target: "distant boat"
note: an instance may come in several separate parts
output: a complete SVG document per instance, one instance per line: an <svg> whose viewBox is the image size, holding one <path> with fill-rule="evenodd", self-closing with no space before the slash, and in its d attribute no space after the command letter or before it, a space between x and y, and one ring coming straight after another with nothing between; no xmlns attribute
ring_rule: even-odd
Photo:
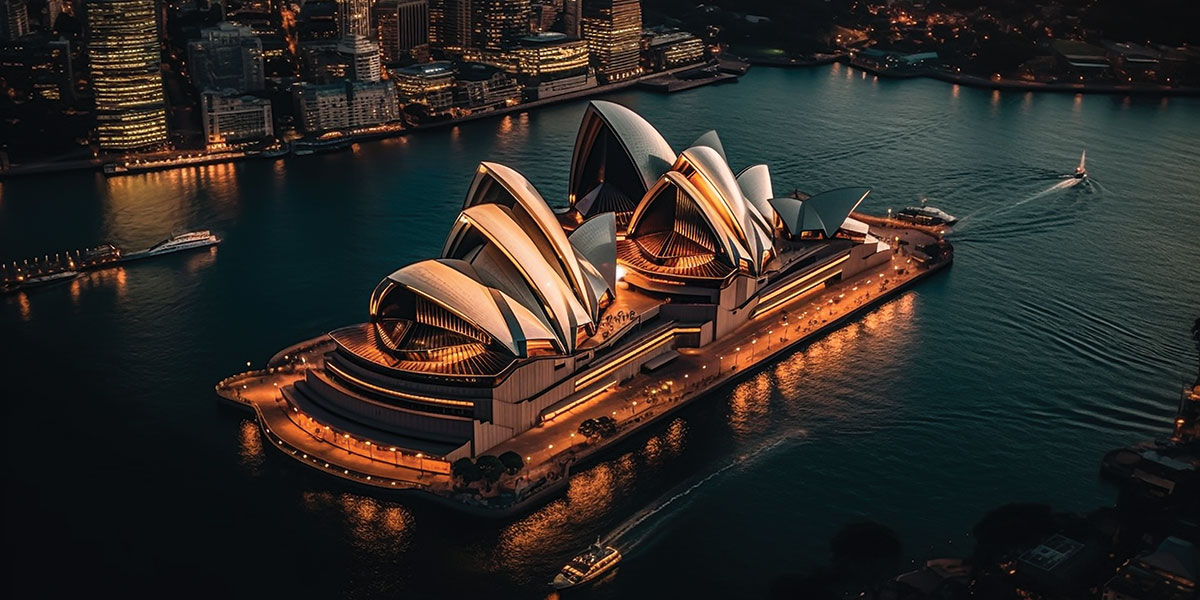
<svg viewBox="0 0 1200 600"><path fill-rule="evenodd" d="M585 552L575 557L563 567L550 584L554 589L563 590L576 587L593 581L617 566L621 559L621 554L617 549L611 546L601 546L598 539L595 544L591 545Z"/></svg>
<svg viewBox="0 0 1200 600"><path fill-rule="evenodd" d="M221 242L220 238L208 230L202 230L175 235L166 239L145 250L131 253L125 256L124 260L128 261L176 252L213 246Z"/></svg>
<svg viewBox="0 0 1200 600"><path fill-rule="evenodd" d="M1073 176L1076 179L1086 179L1088 176L1085 166L1086 156L1086 151L1085 149L1081 155L1081 158L1078 166L1075 168Z"/></svg>
<svg viewBox="0 0 1200 600"><path fill-rule="evenodd" d="M920 206L910 206L898 211L895 215L896 219L920 225L934 226L943 225L952 225L956 223L958 219L952 215L940 209L926 205L926 199L922 197Z"/></svg>

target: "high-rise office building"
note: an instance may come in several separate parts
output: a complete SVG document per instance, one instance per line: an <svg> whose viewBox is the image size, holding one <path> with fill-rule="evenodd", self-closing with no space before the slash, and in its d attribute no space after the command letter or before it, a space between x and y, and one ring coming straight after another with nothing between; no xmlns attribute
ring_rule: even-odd
<svg viewBox="0 0 1200 600"><path fill-rule="evenodd" d="M369 39L361 36L347 36L340 41L337 46L337 53L347 65L347 74L356 81L377 82L381 80L381 65L379 48L376 43Z"/></svg>
<svg viewBox="0 0 1200 600"><path fill-rule="evenodd" d="M640 57L641 22L640 0L587 0L583 5L581 24L583 37L587 40L598 76L606 83L621 81L641 74Z"/></svg>
<svg viewBox="0 0 1200 600"><path fill-rule="evenodd" d="M25 0L0 0L0 40L16 40L30 32L27 5Z"/></svg>
<svg viewBox="0 0 1200 600"><path fill-rule="evenodd" d="M339 9L339 32L341 36L357 35L367 37L373 37L370 26L371 22L371 0L337 0Z"/></svg>
<svg viewBox="0 0 1200 600"><path fill-rule="evenodd" d="M562 13L564 33L572 37L581 37L581 10L582 0L563 0L563 6Z"/></svg>
<svg viewBox="0 0 1200 600"><path fill-rule="evenodd" d="M380 0L373 9L375 26L377 30L381 54L384 61L392 63L410 59L419 60L428 55L430 40L430 8L428 0Z"/></svg>
<svg viewBox="0 0 1200 600"><path fill-rule="evenodd" d="M521 38L529 34L531 7L530 0L476 0L474 4L475 14L473 47L488 50L499 50L508 48Z"/></svg>
<svg viewBox="0 0 1200 600"><path fill-rule="evenodd" d="M188 65L193 83L197 89L234 89L239 91L260 90L265 87L262 43L250 27L224 22L214 27L201 30L201 39L190 42L188 48Z"/></svg>
<svg viewBox="0 0 1200 600"><path fill-rule="evenodd" d="M474 21L473 0L433 0L430 7L431 33L431 44L435 49L448 53L458 53L473 47Z"/></svg>
<svg viewBox="0 0 1200 600"><path fill-rule="evenodd" d="M89 66L96 105L97 133L101 149L119 151L151 148L166 145L168 137L162 71L162 61L158 39L158 26L155 0L89 0L86 5L87 17L86 39Z"/></svg>

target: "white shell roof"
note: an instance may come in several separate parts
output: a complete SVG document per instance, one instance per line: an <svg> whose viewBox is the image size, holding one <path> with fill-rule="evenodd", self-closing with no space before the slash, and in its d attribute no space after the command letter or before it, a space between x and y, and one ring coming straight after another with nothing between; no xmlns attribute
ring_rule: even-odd
<svg viewBox="0 0 1200 600"><path fill-rule="evenodd" d="M389 275L390 280L443 307L483 330L516 355L524 354L524 344L526 340L544 339L555 340L556 336L542 325L529 310L502 292L485 286L453 266L454 261L440 259L422 261L405 266ZM505 312L498 306L495 293L506 303L509 313L515 316L515 322L506 317Z"/></svg>
<svg viewBox="0 0 1200 600"><path fill-rule="evenodd" d="M480 195L482 182L487 178L495 179L511 196L515 202L537 225L541 235L560 264L554 266L560 270L560 274L572 288L580 302L586 305L591 319L598 316L597 298L589 298L590 285L581 267L577 256L562 227L544 199L536 189L522 174L507 166L490 162L481 162L464 203L464 209L486 202ZM535 236L535 232L526 232L531 237Z"/></svg>
<svg viewBox="0 0 1200 600"><path fill-rule="evenodd" d="M564 349L571 352L574 348L576 328L592 322L589 312L575 295L557 267L548 263L527 232L518 225L507 208L494 204L482 204L470 207L463 211L451 232L443 256L448 258L455 257L468 249L458 247L468 229L474 229L487 238L491 245L503 252L514 269L519 272L528 287L535 292L543 305L541 309L557 332Z"/></svg>
<svg viewBox="0 0 1200 600"><path fill-rule="evenodd" d="M614 135L622 144L641 176L644 185L647 190L655 181L676 159L676 154L663 137L651 124L638 114L622 105L607 101L595 100L590 103L580 131L585 131L588 119L594 114L603 120ZM577 154L582 149L576 148Z"/></svg>
<svg viewBox="0 0 1200 600"><path fill-rule="evenodd" d="M774 207L784 224L794 236L803 231L823 231L827 237L832 237L848 218L850 213L861 203L870 192L870 188L860 187L849 187L822 192L803 201L788 197L771 199L770 204Z"/></svg>
<svg viewBox="0 0 1200 600"><path fill-rule="evenodd" d="M731 170L716 150L706 146L697 146L685 150L680 156L673 170L677 170L682 167L682 161L689 163L710 183L720 197L710 200L722 203L724 210L729 217L729 224L733 232L737 235L757 274L765 254L773 248L773 238L770 227L758 210L748 202Z"/></svg>

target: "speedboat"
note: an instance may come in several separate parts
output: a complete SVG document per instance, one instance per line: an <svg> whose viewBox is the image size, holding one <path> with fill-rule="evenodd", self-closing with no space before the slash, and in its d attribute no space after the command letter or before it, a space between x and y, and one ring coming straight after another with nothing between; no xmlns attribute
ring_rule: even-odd
<svg viewBox="0 0 1200 600"><path fill-rule="evenodd" d="M611 546L602 546L598 540L583 553L575 557L563 567L549 585L558 590L564 590L580 586L593 581L617 566L621 559L621 554L617 549Z"/></svg>
<svg viewBox="0 0 1200 600"><path fill-rule="evenodd" d="M958 219L943 210L926 205L926 198L921 198L921 206L909 206L895 213L896 219L920 225L936 226L941 225L952 225L956 223Z"/></svg>
<svg viewBox="0 0 1200 600"><path fill-rule="evenodd" d="M1086 151L1085 149L1081 155L1081 158L1079 164L1074 171L1073 178L1078 179L1086 179L1088 176L1085 166L1086 156Z"/></svg>

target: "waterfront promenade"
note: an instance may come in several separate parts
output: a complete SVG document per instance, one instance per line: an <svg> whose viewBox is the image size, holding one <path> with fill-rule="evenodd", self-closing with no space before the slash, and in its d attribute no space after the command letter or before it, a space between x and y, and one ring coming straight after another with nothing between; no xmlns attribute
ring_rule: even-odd
<svg viewBox="0 0 1200 600"><path fill-rule="evenodd" d="M605 452L633 434L657 422L694 399L756 371L779 356L843 326L952 262L950 254L924 265L902 249L931 238L911 228L876 227L872 231L883 239L912 242L895 246L890 261L856 277L800 295L755 317L748 323L702 348L680 348L680 356L667 365L620 383L578 390L576 397L585 400L486 452L495 456L511 450L526 459L514 501L498 505L473 494L453 490L448 463L363 440L339 430L339 420L331 415L305 415L288 404L279 390L302 377L306 369L320 364L322 355L332 347L324 335L282 351L269 361L267 368L229 377L216 386L220 396L253 408L268 442L284 453L313 467L350 481L380 489L428 492L429 496L454 507L489 516L504 517L523 511L557 494L565 485L572 469ZM577 432L584 420L608 416L617 421L617 434L605 439L586 439ZM571 407L572 398L561 403Z"/></svg>

